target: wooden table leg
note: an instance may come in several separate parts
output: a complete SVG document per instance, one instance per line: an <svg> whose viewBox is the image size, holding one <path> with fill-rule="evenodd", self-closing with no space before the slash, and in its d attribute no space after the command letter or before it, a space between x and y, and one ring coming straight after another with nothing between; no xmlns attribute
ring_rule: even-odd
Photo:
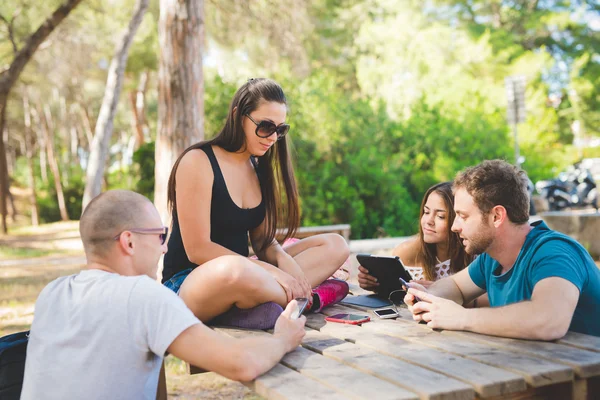
<svg viewBox="0 0 600 400"><path fill-rule="evenodd" d="M159 375L159 379L158 383L156 399L159 400L167 400L167 392L166 377L165 366L164 361L163 361Z"/></svg>

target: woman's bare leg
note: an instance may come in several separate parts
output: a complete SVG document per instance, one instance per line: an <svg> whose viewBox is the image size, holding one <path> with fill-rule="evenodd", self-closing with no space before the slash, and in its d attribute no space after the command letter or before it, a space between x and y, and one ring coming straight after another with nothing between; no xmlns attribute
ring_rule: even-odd
<svg viewBox="0 0 600 400"><path fill-rule="evenodd" d="M227 311L234 305L240 308L250 308L266 302L272 301L284 307L288 304L285 292L279 283L266 271L242 256L222 256L208 262L194 269L186 278L180 288L179 295L192 312L202 321L206 322Z"/></svg>
<svg viewBox="0 0 600 400"><path fill-rule="evenodd" d="M298 264L303 270L311 286L314 287L320 284L328 278L342 265L349 255L349 249L348 245L343 237L337 234L322 234L309 237L285 247L284 250L294 258Z"/></svg>

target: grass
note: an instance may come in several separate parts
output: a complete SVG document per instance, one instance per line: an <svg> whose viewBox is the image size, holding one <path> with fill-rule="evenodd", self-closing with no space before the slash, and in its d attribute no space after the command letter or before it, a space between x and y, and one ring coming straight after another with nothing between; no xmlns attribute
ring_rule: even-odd
<svg viewBox="0 0 600 400"><path fill-rule="evenodd" d="M79 221L67 221L65 222L62 221L50 223L42 224L38 226L34 226L27 224L12 225L9 232L12 235L30 235L57 232L66 230L70 230L77 231L78 227Z"/></svg>
<svg viewBox="0 0 600 400"><path fill-rule="evenodd" d="M252 392L240 383L232 381L217 374L213 373L206 373L194 375L188 375L186 364L172 355L165 358L165 365L167 377L167 385L169 398L184 399L233 399L258 400L264 398Z"/></svg>
<svg viewBox="0 0 600 400"><path fill-rule="evenodd" d="M66 253L66 252L59 250L48 249L30 248L10 247L5 245L0 245L0 259L17 259L30 258L43 257L53 255L60 255Z"/></svg>

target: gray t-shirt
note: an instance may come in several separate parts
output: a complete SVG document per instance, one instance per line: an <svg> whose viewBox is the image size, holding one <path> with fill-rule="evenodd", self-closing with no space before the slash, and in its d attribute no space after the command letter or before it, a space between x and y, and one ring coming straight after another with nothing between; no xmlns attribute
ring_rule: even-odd
<svg viewBox="0 0 600 400"><path fill-rule="evenodd" d="M99 270L85 270L78 274L59 278L47 285L37 299L27 354L22 399L155 399L160 369L165 352L177 336L191 326L200 322L176 294L146 276L127 277Z"/></svg>

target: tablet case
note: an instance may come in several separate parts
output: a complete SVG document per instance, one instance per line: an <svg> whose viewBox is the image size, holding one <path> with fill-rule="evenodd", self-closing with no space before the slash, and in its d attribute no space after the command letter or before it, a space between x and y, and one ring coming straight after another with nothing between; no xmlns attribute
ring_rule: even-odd
<svg viewBox="0 0 600 400"><path fill-rule="evenodd" d="M375 294L370 294L368 295L348 296L339 303L344 304L357 305L372 308L380 308L393 305L388 299L382 298Z"/></svg>

